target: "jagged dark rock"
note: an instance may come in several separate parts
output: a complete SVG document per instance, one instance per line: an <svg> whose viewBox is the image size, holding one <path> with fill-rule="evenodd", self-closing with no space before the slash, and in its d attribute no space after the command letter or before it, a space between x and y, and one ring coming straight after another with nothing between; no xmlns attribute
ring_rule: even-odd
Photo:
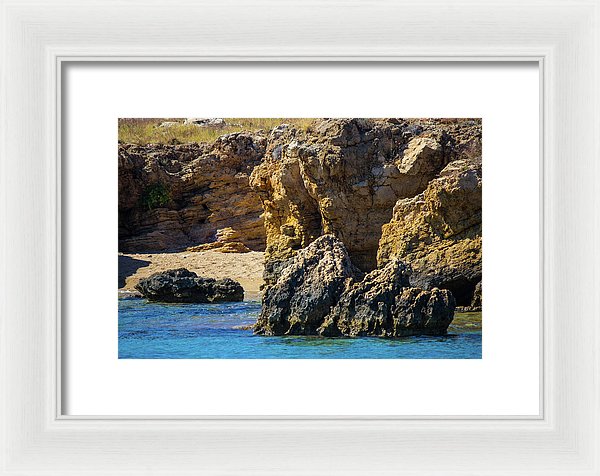
<svg viewBox="0 0 600 476"><path fill-rule="evenodd" d="M244 297L244 290L240 283L230 278L223 278L225 279L215 280L213 287L213 291L211 299L210 297L210 302L234 302L243 301Z"/></svg>
<svg viewBox="0 0 600 476"><path fill-rule="evenodd" d="M174 303L210 303L243 301L244 291L240 283L228 278L218 280L200 277L195 273L184 268L180 268L153 274L147 278L141 279L136 288L144 297L151 301Z"/></svg>
<svg viewBox="0 0 600 476"><path fill-rule="evenodd" d="M342 242L331 235L324 235L297 254L282 271L279 279L274 285L267 287L265 291L261 313L255 326L255 333L266 335L315 335L332 308L336 303L348 282L360 277L360 271L353 266Z"/></svg>
<svg viewBox="0 0 600 476"><path fill-rule="evenodd" d="M429 291L409 287L409 268L399 260L392 261L382 269L375 270L365 276L352 263L343 243L332 235L324 235L296 254L282 271L276 283L266 287L261 314L255 326L255 333L266 335L376 336L383 337L396 337L421 334L434 335L444 334L453 317L455 302L450 291L436 289Z"/></svg>
<svg viewBox="0 0 600 476"><path fill-rule="evenodd" d="M440 335L445 333L453 318L455 301L450 291L437 289L430 291L409 287L409 268L399 260L394 260L381 269L375 270L365 276L364 280L349 287L344 292L319 331L320 335L327 335L397 337L413 335Z"/></svg>

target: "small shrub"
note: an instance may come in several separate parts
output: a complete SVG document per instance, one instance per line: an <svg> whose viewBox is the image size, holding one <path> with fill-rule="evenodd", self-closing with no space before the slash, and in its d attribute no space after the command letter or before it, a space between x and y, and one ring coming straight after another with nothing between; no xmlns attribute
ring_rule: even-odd
<svg viewBox="0 0 600 476"><path fill-rule="evenodd" d="M142 195L141 200L142 205L149 210L152 210L157 208L161 208L165 206L170 202L171 198L170 193L166 185L160 182L158 182L148 186Z"/></svg>

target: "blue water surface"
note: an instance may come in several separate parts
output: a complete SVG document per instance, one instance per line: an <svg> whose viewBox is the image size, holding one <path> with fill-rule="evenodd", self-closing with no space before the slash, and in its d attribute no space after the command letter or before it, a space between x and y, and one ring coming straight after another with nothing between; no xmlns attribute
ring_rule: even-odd
<svg viewBox="0 0 600 476"><path fill-rule="evenodd" d="M163 304L149 302L144 299L135 298L131 299L119 299L119 358L128 359L357 359L481 359L482 348L481 331L475 330L450 328L448 335L439 337L426 336L386 339L366 337L354 338L332 338L291 336L279 337L256 336L249 330L240 329L239 326L248 326L254 323L260 311L260 302L252 301L218 304Z"/></svg>

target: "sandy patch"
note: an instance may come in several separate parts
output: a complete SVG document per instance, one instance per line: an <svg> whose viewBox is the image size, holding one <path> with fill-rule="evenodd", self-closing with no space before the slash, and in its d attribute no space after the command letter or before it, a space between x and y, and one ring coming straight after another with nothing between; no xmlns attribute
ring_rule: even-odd
<svg viewBox="0 0 600 476"><path fill-rule="evenodd" d="M141 278L147 277L154 273L182 267L194 272L200 276L218 279L228 277L240 282L245 291L246 299L258 298L260 287L263 282L262 276L264 267L264 253L260 252L238 253L223 253L212 251L202 252L156 253L124 254L119 252L119 289L132 291Z"/></svg>

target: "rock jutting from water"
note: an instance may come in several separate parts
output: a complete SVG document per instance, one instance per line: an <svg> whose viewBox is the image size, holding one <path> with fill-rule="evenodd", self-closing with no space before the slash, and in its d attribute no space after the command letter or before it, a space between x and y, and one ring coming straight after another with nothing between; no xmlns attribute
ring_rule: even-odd
<svg viewBox="0 0 600 476"><path fill-rule="evenodd" d="M434 288L430 291L409 286L410 271L404 263L395 259L382 269L377 269L367 274L363 280L346 289L319 330L320 335L337 336L363 336L396 337L414 335L444 335L453 319L455 304L454 296L447 290Z"/></svg>
<svg viewBox="0 0 600 476"><path fill-rule="evenodd" d="M354 265L366 273L385 267L388 262L397 257L412 267L411 285L428 290L436 287L451 290L457 300L467 306L472 300L476 283L481 280L481 119L318 119L308 131L284 125L274 129L267 138L265 156L250 175L250 185L262 200L266 239L264 279L268 287L276 282L290 258L321 236L331 234L342 241Z"/></svg>
<svg viewBox="0 0 600 476"><path fill-rule="evenodd" d="M397 337L413 335L444 335L453 318L455 303L452 294L446 290L434 289L430 291L409 287L409 270L400 260L394 260L383 268L375 270L365 275L353 265L342 241L331 235L323 235L296 254L283 269L276 282L265 289L262 310L254 329L256 334L267 335L375 336L382 337Z"/></svg>
<svg viewBox="0 0 600 476"><path fill-rule="evenodd" d="M268 335L315 335L336 303L349 282L359 279L360 271L353 266L344 246L340 240L330 235L325 235L298 253L284 268L275 284L266 288L263 297L262 311L255 328L257 333Z"/></svg>
<svg viewBox="0 0 600 476"><path fill-rule="evenodd" d="M238 302L244 300L244 291L240 283L229 278L217 280L210 278L200 277L195 273L184 268L180 268L154 274L139 281L136 288L144 297L151 301L171 303L205 303Z"/></svg>

